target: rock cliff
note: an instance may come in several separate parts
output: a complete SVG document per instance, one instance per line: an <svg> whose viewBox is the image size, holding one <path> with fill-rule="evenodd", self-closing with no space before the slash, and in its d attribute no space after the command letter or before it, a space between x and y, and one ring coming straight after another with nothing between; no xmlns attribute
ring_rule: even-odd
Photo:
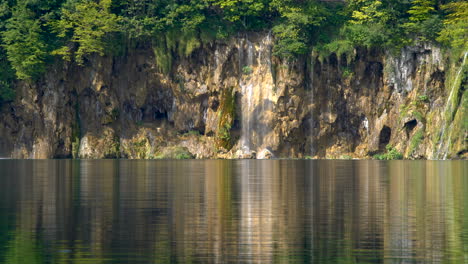
<svg viewBox="0 0 468 264"><path fill-rule="evenodd" d="M468 103L466 53L452 58L436 46L425 44L405 48L397 55L383 51L358 48L351 54L338 56L334 54L324 58L314 53L294 61L282 60L272 55L273 38L267 33L250 33L222 42L204 43L188 54L169 51L171 60L164 68L150 43L129 49L124 55L87 58L84 66L63 62L56 62L41 79L33 83L21 82L16 84L17 97L14 102L2 106L0 117L0 156L19 158L173 158L183 154L199 158L303 158L307 156L319 158L365 158L384 151L389 143L408 158L438 159L467 157L466 107Z"/></svg>

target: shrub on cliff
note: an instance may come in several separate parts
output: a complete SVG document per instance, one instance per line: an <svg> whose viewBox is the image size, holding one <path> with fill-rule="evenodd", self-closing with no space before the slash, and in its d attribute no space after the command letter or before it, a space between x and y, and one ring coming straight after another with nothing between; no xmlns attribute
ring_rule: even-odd
<svg viewBox="0 0 468 264"><path fill-rule="evenodd" d="M399 160L403 159L403 154L399 152L393 147L389 144L386 147L386 153L378 154L374 155L374 157L372 158L379 160Z"/></svg>

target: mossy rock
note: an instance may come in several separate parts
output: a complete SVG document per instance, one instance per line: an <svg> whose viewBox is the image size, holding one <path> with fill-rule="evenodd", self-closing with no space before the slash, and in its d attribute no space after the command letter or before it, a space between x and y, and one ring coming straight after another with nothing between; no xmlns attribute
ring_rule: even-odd
<svg viewBox="0 0 468 264"><path fill-rule="evenodd" d="M177 146L173 146L175 147L168 147L164 149L158 154L153 158L157 159L193 159L194 155L185 147Z"/></svg>
<svg viewBox="0 0 468 264"><path fill-rule="evenodd" d="M233 91L233 87L228 88L222 91L220 104L218 113L219 115L217 131L216 135L217 143L218 147L225 148L223 149L230 150L235 142L231 136L231 130L233 123L235 119L235 97Z"/></svg>
<svg viewBox="0 0 468 264"><path fill-rule="evenodd" d="M425 130L424 128L421 128L413 135L410 141L408 156L412 156L413 155L415 151L417 151L424 138Z"/></svg>

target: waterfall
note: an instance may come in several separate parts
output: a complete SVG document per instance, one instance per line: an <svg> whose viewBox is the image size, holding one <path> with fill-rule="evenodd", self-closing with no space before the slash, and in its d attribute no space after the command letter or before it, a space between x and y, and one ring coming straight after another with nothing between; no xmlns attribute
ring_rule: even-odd
<svg viewBox="0 0 468 264"><path fill-rule="evenodd" d="M310 82L309 84L311 101L310 114L311 114L310 121L310 130L311 128L310 135L310 156L312 157L314 153L314 143L313 139L314 135L314 118L313 114L314 100L314 87L313 83L314 79L314 57L312 54L311 58L309 76Z"/></svg>
<svg viewBox="0 0 468 264"><path fill-rule="evenodd" d="M441 135L439 140L439 144L436 150L437 151L435 157L437 159L441 159L445 160L448 155L451 138L451 132L453 123L450 124L448 133L450 133L447 140L444 140L444 137L447 130L447 122L453 122L446 117L442 127ZM465 50L462 62L459 69L456 74L451 88L450 93L447 99L447 102L444 109L443 114L447 113L447 111L452 110L453 105L452 102L452 98L458 82L458 80L465 64L468 53Z"/></svg>
<svg viewBox="0 0 468 264"><path fill-rule="evenodd" d="M253 122L251 113L253 109L253 83L250 77L245 80L243 74L251 69L253 65L253 56L254 58L253 44L246 37L245 41L247 46L247 59L245 65L242 62L244 55L243 49L244 40L240 40L239 51L239 58L241 75L240 77L239 84L241 88L242 96L242 129L241 138L242 150L248 154L251 150L251 123Z"/></svg>
<svg viewBox="0 0 468 264"><path fill-rule="evenodd" d="M255 151L263 150L268 148L272 140L271 135L272 128L271 119L273 108L273 103L275 95L273 89L274 85L271 70L272 66L271 59L271 53L272 43L271 34L268 34L255 44L247 37L239 40L239 66L240 72L239 82L240 90L242 95L241 126L240 150L245 154L249 154ZM256 158L264 158L264 154L259 154Z"/></svg>

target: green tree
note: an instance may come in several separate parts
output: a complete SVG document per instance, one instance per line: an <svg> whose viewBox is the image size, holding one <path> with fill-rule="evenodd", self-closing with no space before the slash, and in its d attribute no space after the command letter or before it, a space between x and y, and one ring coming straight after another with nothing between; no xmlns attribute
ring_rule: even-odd
<svg viewBox="0 0 468 264"><path fill-rule="evenodd" d="M419 22L424 21L430 18L433 12L434 14L435 10L435 2L432 0L414 0L410 9L408 12L410 15L409 19L410 21Z"/></svg>
<svg viewBox="0 0 468 264"><path fill-rule="evenodd" d="M271 1L261 0L213 0L213 5L220 8L223 14L223 18L231 22L238 22L242 25L243 29L255 28L255 23L259 22L262 17L268 17L268 3Z"/></svg>
<svg viewBox="0 0 468 264"><path fill-rule="evenodd" d="M326 10L321 4L315 1L310 1L303 3L298 3L292 0L284 1L277 1L272 1L271 5L280 15L279 23L273 27L273 32L277 38L277 42L274 48L274 54L277 55L291 58L299 54L304 54L309 50L308 46L310 42L311 33L310 32L320 26L326 18Z"/></svg>
<svg viewBox="0 0 468 264"><path fill-rule="evenodd" d="M441 8L448 13L444 21L444 27L442 31L441 31L437 40L449 46L456 48L460 48L468 51L468 2L464 1L448 3Z"/></svg>
<svg viewBox="0 0 468 264"><path fill-rule="evenodd" d="M16 93L15 95L15 91L12 87L12 84L15 78L15 73L13 69L11 67L10 63L7 58L4 49L0 47L0 107L3 103L8 102L14 100Z"/></svg>
<svg viewBox="0 0 468 264"><path fill-rule="evenodd" d="M423 41L434 40L437 36L442 27L442 22L436 12L435 4L436 6L435 0L414 0L410 8L407 13L409 14L409 21L404 24L404 28L405 27L409 34L413 35Z"/></svg>
<svg viewBox="0 0 468 264"><path fill-rule="evenodd" d="M354 24L364 24L381 23L385 23L389 19L389 15L383 8L382 2L377 0L350 0L349 3L349 7L348 7L351 11L351 18L350 22Z"/></svg>
<svg viewBox="0 0 468 264"><path fill-rule="evenodd" d="M52 26L57 33L59 37L65 38L70 36L71 41L79 45L74 53L75 60L78 64L82 64L84 56L89 54L96 53L103 56L106 44L105 38L109 33L119 31L119 22L121 18L110 12L111 0L100 0L98 3L90 0L83 0L79 1L74 1L68 6L62 8L62 14L60 19L51 23ZM70 60L73 48L69 45L65 45L60 48L53 51L53 54L62 56L66 60Z"/></svg>
<svg viewBox="0 0 468 264"><path fill-rule="evenodd" d="M3 42L3 46L6 51L8 59L11 63L12 68L16 71L16 74L19 79L28 79L32 77L36 77L45 70L45 61L47 54L47 45L42 35L43 31L41 27L41 21L35 17L35 13L28 9L25 2L20 2L13 8L11 17L5 21L5 30L1 34Z"/></svg>

